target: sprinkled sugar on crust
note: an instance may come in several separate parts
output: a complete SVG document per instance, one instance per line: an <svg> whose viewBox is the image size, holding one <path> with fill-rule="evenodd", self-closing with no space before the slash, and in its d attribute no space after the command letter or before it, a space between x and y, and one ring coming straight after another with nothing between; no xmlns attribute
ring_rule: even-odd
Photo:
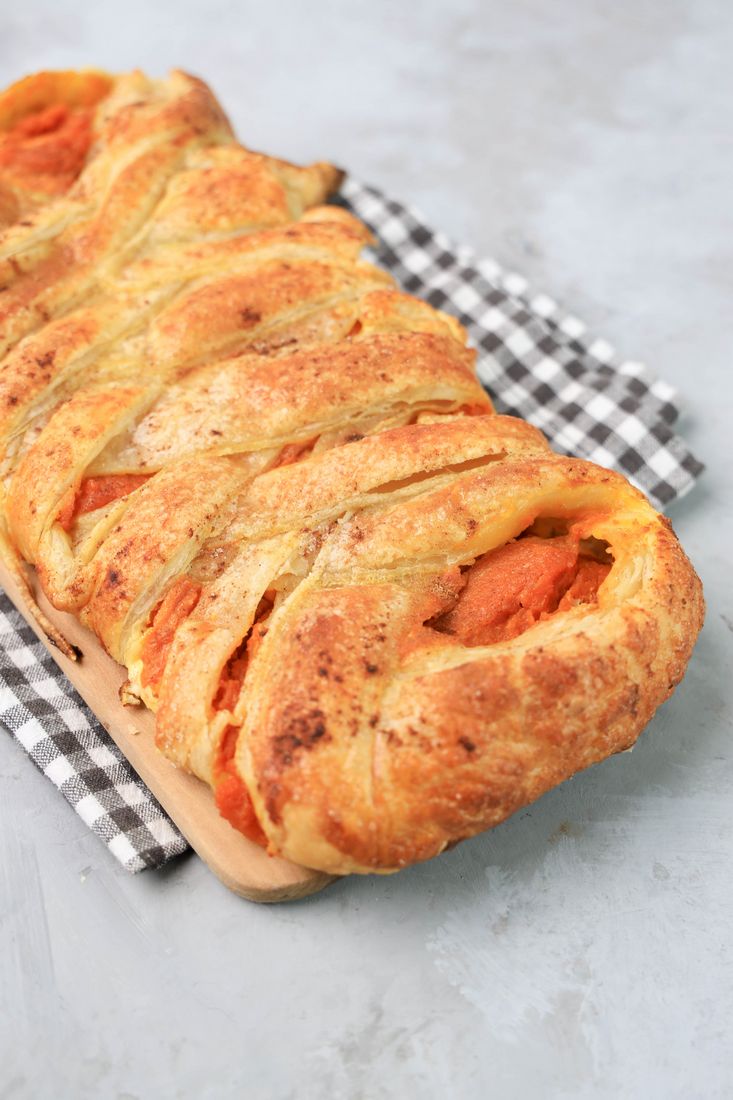
<svg viewBox="0 0 733 1100"><path fill-rule="evenodd" d="M519 420L496 415L475 376L473 352L456 320L399 291L389 276L359 258L370 234L351 214L324 203L342 175L327 163L298 167L239 146L209 88L179 71L164 80L91 73L38 74L0 94L0 435L4 556L19 577L30 562L54 605L76 614L130 673L125 695L155 710L160 751L213 786L224 816L272 852L331 873L397 870L497 823L576 771L630 746L682 677L704 613L700 583L668 524L622 477L592 464L554 455L539 432ZM491 623L483 623L480 592L492 597Z"/></svg>

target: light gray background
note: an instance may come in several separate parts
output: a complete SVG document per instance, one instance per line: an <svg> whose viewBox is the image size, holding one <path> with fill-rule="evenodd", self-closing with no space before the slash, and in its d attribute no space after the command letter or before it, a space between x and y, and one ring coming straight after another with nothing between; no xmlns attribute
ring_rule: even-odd
<svg viewBox="0 0 733 1100"><path fill-rule="evenodd" d="M213 83L245 142L294 159L328 157L422 208L434 224L526 274L630 356L643 359L683 390L689 412L682 428L710 468L702 485L671 514L707 586L709 618L685 682L629 755L618 756L558 789L496 831L397 878L350 879L307 902L261 909L228 894L194 856L161 873L125 874L9 738L0 742L1 947L0 1094L7 1097L182 1097L329 1098L720 1097L732 1094L731 844L731 457L733 8L727 0L628 0L606 5L589 0L422 3L158 3L124 0L112 4L6 0L0 20L1 82L42 66L187 67Z"/></svg>

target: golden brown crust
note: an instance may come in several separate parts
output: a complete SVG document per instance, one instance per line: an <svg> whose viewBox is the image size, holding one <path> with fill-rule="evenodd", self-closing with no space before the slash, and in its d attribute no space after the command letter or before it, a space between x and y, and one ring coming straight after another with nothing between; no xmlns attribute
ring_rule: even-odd
<svg viewBox="0 0 733 1100"><path fill-rule="evenodd" d="M436 610L425 594L426 579L435 584L456 553L471 558L481 545L460 551L465 532L437 527L432 551L443 556L428 573L417 569L397 516L384 515L342 530L343 547L356 543L358 555L333 553L315 584L303 585L284 615L274 619L250 674L269 686L248 704L238 762L259 793L254 803L270 837L293 858L348 870L393 869L438 853L448 844L493 825L579 769L629 746L681 677L703 615L700 589L668 525L617 477L605 492L589 494L572 460L517 461L509 478L500 466L464 476L464 516L477 522L476 534L493 538L483 504L510 514L514 535L536 514L558 515L563 507L577 519L588 514L588 533L610 541L615 564L596 607L580 607L540 624L512 641L474 648L453 644L424 625ZM445 490L410 501L413 525L435 514ZM415 538L426 552L431 548L427 526ZM585 476L598 478L600 471L583 463ZM342 780L345 761L350 767L348 783Z"/></svg>
<svg viewBox="0 0 733 1100"><path fill-rule="evenodd" d="M64 113L89 112L88 138L91 143L96 139L95 108L110 92L111 81L108 75L91 69L77 72L41 72L22 80L0 93L0 227L25 218L40 206L66 191L76 174L63 147L64 136L68 144L68 134L57 137L53 134L53 119L48 117L48 108ZM16 156L18 139L13 139L13 130L30 116L42 116L45 111L46 119L31 129L30 136L25 139L24 155ZM62 165L53 164L60 157Z"/></svg>
<svg viewBox="0 0 733 1100"><path fill-rule="evenodd" d="M700 584L666 521L617 474L551 453L540 433L521 421L495 415L475 376L473 355L459 322L400 292L388 275L358 258L369 232L347 211L323 205L341 174L326 163L300 168L238 146L209 88L181 72L156 82L139 73L119 76L43 73L0 94L0 130L54 100L92 105L94 139L78 175L63 194L35 191L0 163L0 222L14 220L0 236L0 433L5 550L34 565L52 603L78 614L130 673L129 693L157 711L158 746L174 761L216 786L225 744L236 744L228 774L239 776L272 851L330 872L396 870L496 823L575 771L630 745L682 676L703 616ZM511 640L469 646L439 628L473 563L525 533L537 520L572 527L576 538L606 549L612 566L595 599L547 617ZM78 506L91 484L108 487L92 508ZM181 591L188 601L161 627Z"/></svg>

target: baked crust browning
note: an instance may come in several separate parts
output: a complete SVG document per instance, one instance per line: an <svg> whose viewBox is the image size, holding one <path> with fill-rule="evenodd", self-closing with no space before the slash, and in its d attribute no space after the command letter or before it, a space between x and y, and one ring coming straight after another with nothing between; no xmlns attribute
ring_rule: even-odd
<svg viewBox="0 0 733 1100"><path fill-rule="evenodd" d="M90 70L78 72L43 72L28 77L7 89L0 98L0 226L15 222L49 200L68 191L78 176L94 138L94 114L97 103L111 92L111 80L106 74Z"/></svg>
<svg viewBox="0 0 733 1100"><path fill-rule="evenodd" d="M597 468L571 461L518 460L509 477L501 464L463 477L464 525L424 527L415 536L431 566L423 569L404 540L405 527L389 511L343 528L318 580L295 595L287 616L274 620L249 675L269 687L249 699L237 761L255 793L255 808L265 831L290 858L347 871L395 869L436 854L455 841L492 826L573 773L629 746L682 677L703 614L700 590L668 525L618 477L599 493ZM430 624L450 601L449 572L457 560L463 564L508 530L489 518L500 514L517 535L539 515L567 514L586 536L608 541L615 562L594 603L551 616L507 642L468 648L435 631ZM415 530L421 515L434 518L446 489L409 502ZM354 538L356 555L340 552ZM471 518L477 525L470 545Z"/></svg>
<svg viewBox="0 0 733 1100"><path fill-rule="evenodd" d="M324 162L301 168L242 147L207 86L182 72L154 81L141 74L55 73L28 78L0 95L0 268L0 442L3 553L18 576L32 565L53 605L78 615L129 673L124 698L155 710L160 751L213 787L220 811L248 837L297 862L332 873L394 871L496 824L578 770L630 746L682 676L702 620L702 590L668 523L619 474L554 454L534 427L495 413L475 375L474 354L458 321L399 291L387 274L359 257L370 233L350 213L325 203L342 174Z"/></svg>

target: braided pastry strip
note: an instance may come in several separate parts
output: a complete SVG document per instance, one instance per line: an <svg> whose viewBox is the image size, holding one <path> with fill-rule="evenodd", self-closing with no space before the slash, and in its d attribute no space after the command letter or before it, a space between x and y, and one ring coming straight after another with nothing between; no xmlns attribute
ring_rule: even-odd
<svg viewBox="0 0 733 1100"><path fill-rule="evenodd" d="M322 204L341 176L327 164L299 168L240 147L206 85L179 72L164 80L90 73L38 74L0 95L0 252L0 432L4 555L22 577L21 560L33 565L53 605L78 615L130 674L124 698L155 710L159 749L214 788L218 806L236 829L292 860L333 873L395 870L493 825L574 772L631 745L683 674L704 614L700 584L668 524L622 477L586 462L555 456L535 428L494 412L474 373L474 356L457 321L398 291L388 275L358 258L370 235L351 214Z"/></svg>

